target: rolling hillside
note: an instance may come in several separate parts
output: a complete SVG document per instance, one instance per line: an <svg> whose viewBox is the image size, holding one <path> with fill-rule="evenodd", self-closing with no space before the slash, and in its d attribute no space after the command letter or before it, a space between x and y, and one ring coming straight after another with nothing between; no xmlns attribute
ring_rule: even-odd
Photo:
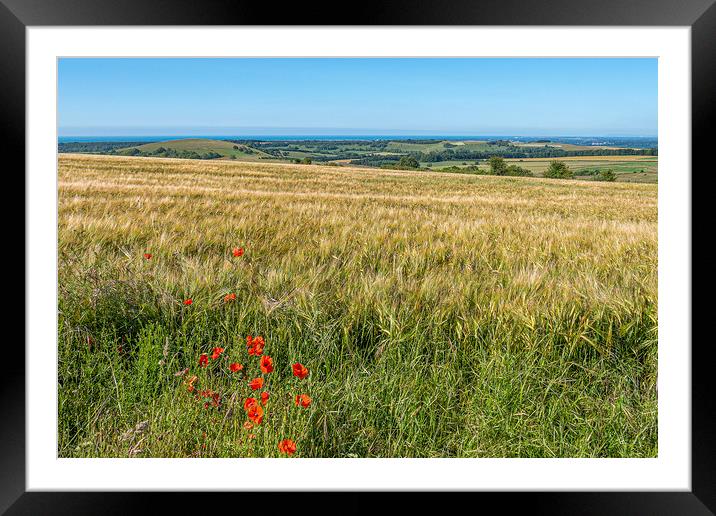
<svg viewBox="0 0 716 516"><path fill-rule="evenodd" d="M247 160L266 159L270 159L273 157L264 152L242 144L236 144L229 141L222 140L202 139L180 139L149 143L135 147L130 147L116 151L121 154L135 148L141 152L152 153L162 148L180 151L195 152L199 154L209 153L213 152L222 155L223 158L243 159Z"/></svg>

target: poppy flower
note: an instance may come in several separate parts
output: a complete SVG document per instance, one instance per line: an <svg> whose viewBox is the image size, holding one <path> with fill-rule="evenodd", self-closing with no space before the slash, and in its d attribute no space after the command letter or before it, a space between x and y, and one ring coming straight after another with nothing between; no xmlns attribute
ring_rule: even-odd
<svg viewBox="0 0 716 516"><path fill-rule="evenodd" d="M256 399L251 397L250 397L246 399L244 403L244 410L247 411L248 411L251 405L255 405L258 403Z"/></svg>
<svg viewBox="0 0 716 516"><path fill-rule="evenodd" d="M229 293L231 294L227 294L224 298L224 301L227 302L234 301L236 298L236 294L234 293Z"/></svg>
<svg viewBox="0 0 716 516"><path fill-rule="evenodd" d="M223 353L224 349L225 348L219 347L214 347L213 350L213 352L211 356L212 359L216 359Z"/></svg>
<svg viewBox="0 0 716 516"><path fill-rule="evenodd" d="M293 375L299 378L300 379L304 379L309 373L308 369L303 365L299 363L296 363L292 365Z"/></svg>
<svg viewBox="0 0 716 516"><path fill-rule="evenodd" d="M230 371L233 373L235 373L242 370L243 369L243 365L239 363L231 363L229 367Z"/></svg>
<svg viewBox="0 0 716 516"><path fill-rule="evenodd" d="M260 361L260 367L261 371L265 374L271 373L273 370L273 362L271 357L266 355L262 356L262 357Z"/></svg>
<svg viewBox="0 0 716 516"><path fill-rule="evenodd" d="M250 386L252 390L257 390L262 388L264 382L264 378L255 378L249 382L249 386Z"/></svg>
<svg viewBox="0 0 716 516"><path fill-rule="evenodd" d="M193 300L191 299L187 299L182 303L187 306L188 306L193 304Z"/></svg>
<svg viewBox="0 0 716 516"><path fill-rule="evenodd" d="M252 427L253 429L253 424L249 421L247 421L243 423L243 428L247 430L250 430Z"/></svg>
<svg viewBox="0 0 716 516"><path fill-rule="evenodd" d="M148 260L152 258L152 254L150 253L144 253L144 258Z"/></svg>
<svg viewBox="0 0 716 516"><path fill-rule="evenodd" d="M300 406L304 408L308 408L311 404L312 400L310 396L306 394L301 394L296 396L295 401L296 406Z"/></svg>
<svg viewBox="0 0 716 516"><path fill-rule="evenodd" d="M261 393L261 401L263 405L265 405L269 398L269 393L264 391L264 392Z"/></svg>
<svg viewBox="0 0 716 516"><path fill-rule="evenodd" d="M202 367L206 367L208 363L208 357L206 353L202 353L199 360L199 366Z"/></svg>
<svg viewBox="0 0 716 516"><path fill-rule="evenodd" d="M252 404L247 411L247 415L250 420L256 425L260 425L262 421L264 412L261 406L257 404Z"/></svg>
<svg viewBox="0 0 716 516"><path fill-rule="evenodd" d="M296 446L295 442L290 439L283 439L278 445L279 452L289 455L295 454L296 450Z"/></svg>
<svg viewBox="0 0 716 516"><path fill-rule="evenodd" d="M241 257L244 253L244 249L242 248L234 248L232 251L233 256L236 257Z"/></svg>
<svg viewBox="0 0 716 516"><path fill-rule="evenodd" d="M262 356L265 345L264 337L258 336L255 338L249 335L247 338L248 354L254 356Z"/></svg>

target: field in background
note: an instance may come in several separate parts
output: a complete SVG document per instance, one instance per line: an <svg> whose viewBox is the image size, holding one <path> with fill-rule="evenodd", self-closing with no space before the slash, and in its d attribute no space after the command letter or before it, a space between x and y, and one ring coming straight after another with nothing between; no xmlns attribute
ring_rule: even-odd
<svg viewBox="0 0 716 516"><path fill-rule="evenodd" d="M151 152L155 151L161 147L174 149L180 151L193 151L199 153L214 152L221 155L225 158L252 160L272 158L271 156L261 151L254 148L236 144L228 141L205 139L183 139L149 143L133 147L144 152ZM132 148L120 149L118 152L126 151Z"/></svg>
<svg viewBox="0 0 716 516"><path fill-rule="evenodd" d="M278 456L277 443L288 436L296 441L298 457L656 457L657 451L657 185L480 176L327 166L75 155L59 155L59 326L58 331L59 457L97 457ZM244 342L247 335L263 335L275 363L265 421L247 433L240 386L232 374L199 369L197 358L220 345L230 359L249 364ZM221 396L222 406L205 408L186 390L184 369ZM314 402L306 410L292 404L299 387L310 392ZM299 384L290 372L293 361L304 363L312 373ZM238 259L230 253L236 245L246 250Z"/></svg>
<svg viewBox="0 0 716 516"><path fill-rule="evenodd" d="M233 140L221 140L201 138L188 138L140 144L128 142L124 145L119 142L66 142L58 144L62 153L94 153L133 156L254 161L259 162L290 163L297 161L310 161L338 166L357 166L379 168L386 166L395 168L401 157L413 155L423 170L440 170L452 167L459 169L477 165L485 172L488 168L487 159L493 155L506 157L507 161L529 170L539 177L554 159L566 162L582 180L594 180L600 171L611 169L619 182L657 183L658 179L658 156L649 154L655 149L632 149L601 145L577 145L568 143L547 141L527 142L500 140L441 140L437 139L415 140ZM583 156L553 156L565 152L588 153ZM622 154L631 150L643 155Z"/></svg>
<svg viewBox="0 0 716 516"><path fill-rule="evenodd" d="M613 170L617 177L617 181L622 182L656 183L658 179L658 158L650 156L579 156L575 157L562 157L557 160L565 162L576 175L575 179L588 180L592 177L578 175L584 171L605 170L609 169ZM529 170L539 177L544 174L553 158L507 158L508 164L514 164ZM434 171L453 166L462 167L474 164L474 161L457 160L432 163L421 163L421 166L428 167ZM479 163L483 168L487 168L486 163Z"/></svg>

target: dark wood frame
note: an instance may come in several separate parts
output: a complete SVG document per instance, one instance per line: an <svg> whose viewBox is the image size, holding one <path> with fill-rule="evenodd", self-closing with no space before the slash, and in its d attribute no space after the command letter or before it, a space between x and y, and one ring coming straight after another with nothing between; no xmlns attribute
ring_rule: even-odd
<svg viewBox="0 0 716 516"><path fill-rule="evenodd" d="M382 3L370 1L343 5L341 16L338 2L287 3L171 0L0 0L0 125L4 130L3 147L21 163L5 169L5 179L24 169L25 139L25 30L27 26L98 25L514 25L556 25L691 26L692 36L692 169L711 173L709 129L714 125L716 106L716 0L604 0L596 3L583 0L459 0L449 3L430 0ZM692 488L691 492L477 493L477 511L488 500L534 513L565 514L712 514L716 511L716 408L712 378L713 362L708 359L713 339L692 339ZM25 360L19 350L12 350L12 359L5 355L4 377L0 383L0 463L0 511L9 514L125 514L148 509L158 498L164 510L187 510L187 504L200 498L204 511L216 503L225 510L243 509L224 495L213 496L172 493L51 493L25 492ZM285 512L301 506L308 510L331 509L331 504L303 500L306 494L270 494L273 507L285 506ZM352 493L333 510L365 512L374 508L373 495ZM693 305L693 313L703 313L711 306ZM423 505L425 496L416 493L410 499ZM692 212L693 229L703 223ZM692 189L695 194L709 195L705 188ZM10 344L6 342L6 353L10 352ZM12 306L17 306L17 295Z"/></svg>

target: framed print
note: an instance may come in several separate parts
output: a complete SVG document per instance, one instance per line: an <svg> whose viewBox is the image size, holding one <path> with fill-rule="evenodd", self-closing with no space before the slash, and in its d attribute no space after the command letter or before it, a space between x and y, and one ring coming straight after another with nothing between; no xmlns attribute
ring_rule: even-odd
<svg viewBox="0 0 716 516"><path fill-rule="evenodd" d="M709 0L676 5L639 2L494 4L358 6L348 26L313 5L319 15L254 5L169 3L37 2L1 1L3 104L7 143L25 167L25 350L3 387L3 508L8 514L97 512L109 504L120 514L140 507L140 491L464 491L499 498L515 495L531 512L711 514L715 509L713 429L706 341L692 338L692 170L705 164L707 127L713 122L715 8Z"/></svg>

